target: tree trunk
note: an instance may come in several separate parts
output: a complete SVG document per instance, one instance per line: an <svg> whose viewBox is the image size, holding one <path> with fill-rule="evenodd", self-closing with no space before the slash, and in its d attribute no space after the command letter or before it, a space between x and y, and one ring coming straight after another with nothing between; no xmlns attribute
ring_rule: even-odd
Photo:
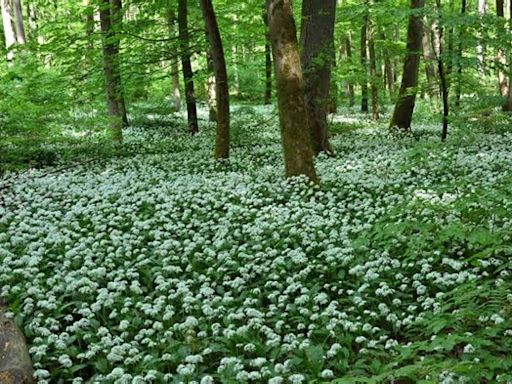
<svg viewBox="0 0 512 384"><path fill-rule="evenodd" d="M173 106L173 110L178 113L181 109L181 98L179 78L179 70L178 59L176 55L173 55L173 58L171 60L171 70L172 88ZM169 36L172 40L175 38L175 26L176 20L175 15L173 10L168 9L166 15L169 31Z"/></svg>
<svg viewBox="0 0 512 384"><path fill-rule="evenodd" d="M368 22L368 46L369 50L370 72L371 95L372 111L372 117L374 121L378 121L380 117L379 108L378 91L379 77L377 72L376 55L375 51L374 34L374 29L373 22Z"/></svg>
<svg viewBox="0 0 512 384"><path fill-rule="evenodd" d="M210 48L207 48L206 54L208 75L207 82L207 94L209 114L209 122L217 122L217 106L216 83L212 53Z"/></svg>
<svg viewBox="0 0 512 384"><path fill-rule="evenodd" d="M353 57L352 52L352 34L349 30L345 38L345 48L347 57L351 64L352 64ZM351 107L352 108L355 104L355 95L354 86L350 80L348 83L348 89L349 107Z"/></svg>
<svg viewBox="0 0 512 384"><path fill-rule="evenodd" d="M23 18L23 14L21 0L13 0L15 19L16 36L18 44L25 44L26 40L25 28L24 25Z"/></svg>
<svg viewBox="0 0 512 384"><path fill-rule="evenodd" d="M504 48L499 48L498 51L497 63L498 69L498 75L500 95L504 96L508 94L508 84L504 69L506 66L506 57ZM496 8L497 16L504 19L504 0L496 0ZM500 25L497 32L498 36L502 36L505 34L505 30L504 25Z"/></svg>
<svg viewBox="0 0 512 384"><path fill-rule="evenodd" d="M368 74L367 61L368 63L367 42L367 36L369 17L367 11L363 18L363 24L361 28L360 53L361 61L361 65L363 72L362 80L361 85L361 111L366 113L369 111L368 104L368 83L367 78Z"/></svg>
<svg viewBox="0 0 512 384"><path fill-rule="evenodd" d="M271 104L272 94L272 51L270 37L268 29L268 18L266 12L263 13L263 18L265 26L265 83L264 104L266 105Z"/></svg>
<svg viewBox="0 0 512 384"><path fill-rule="evenodd" d="M229 87L223 46L215 14L211 0L201 0L200 3L208 32L208 36L211 48L212 62L215 75L217 110L217 124L215 148L215 159L229 159L230 127Z"/></svg>
<svg viewBox="0 0 512 384"><path fill-rule="evenodd" d="M16 42L16 36L15 31L13 27L13 13L11 0L1 0L1 7L3 27L5 43L7 51L7 59L9 62L13 60L14 54L11 49Z"/></svg>
<svg viewBox="0 0 512 384"><path fill-rule="evenodd" d="M460 102L462 90L462 72L463 70L461 61L463 57L463 38L466 32L464 27L460 25L459 33L459 37L457 57L457 86L455 92L456 93L455 98L455 105L458 109L460 106ZM466 0L461 0L461 17L464 17L466 13L466 9L467 5Z"/></svg>
<svg viewBox="0 0 512 384"><path fill-rule="evenodd" d="M443 54L444 56L444 30L442 18L442 9L441 0L436 0L436 5L438 16L438 21L435 28L432 29L431 41L436 41L434 34L437 28L438 40L438 51L436 52L435 43L433 46L434 51L438 65L438 70L440 81L440 87L443 104L443 124L441 136L441 140L445 141L447 137L449 112L449 103L448 99L449 95L449 88L446 73Z"/></svg>
<svg viewBox="0 0 512 384"><path fill-rule="evenodd" d="M509 68L509 80L508 78L509 84L508 82L507 96L506 100L502 108L504 112L512 112L512 52L509 52L508 56L509 64L508 62ZM509 1L509 19L512 20L512 1Z"/></svg>
<svg viewBox="0 0 512 384"><path fill-rule="evenodd" d="M383 49L384 62L384 66L385 80L389 93L391 97L395 94L395 86L393 66L389 50L388 48ZM380 37L382 41L386 41L386 35L383 29L380 32Z"/></svg>
<svg viewBox="0 0 512 384"><path fill-rule="evenodd" d="M187 0L178 0L178 15L179 35L181 54L184 81L185 85L185 92L187 108L189 133L194 134L198 132L198 122L193 77L193 72L191 68L189 42L188 19L188 11Z"/></svg>
<svg viewBox="0 0 512 384"><path fill-rule="evenodd" d="M110 118L110 131L112 140L117 143L122 143L122 138L123 116L120 109L119 92L119 86L117 82L119 78L116 74L117 51L114 43L111 17L110 4L109 0L102 0L100 7L100 20L102 36L104 73L105 83L108 110Z"/></svg>
<svg viewBox="0 0 512 384"><path fill-rule="evenodd" d="M93 54L94 44L94 40L92 37L94 33L94 28L95 24L94 17L94 10L92 6L91 8L90 0L83 0L83 5L85 9L84 14L85 12L85 29L87 40L87 55L86 60L90 60ZM35 15L34 18L35 20Z"/></svg>
<svg viewBox="0 0 512 384"><path fill-rule="evenodd" d="M314 182L318 181L314 165L314 154L311 144L308 121L308 115L304 99L304 83L292 7L292 0L267 0L267 7L268 21L274 60L281 131L283 145L286 175L288 177L304 175Z"/></svg>
<svg viewBox="0 0 512 384"><path fill-rule="evenodd" d="M405 60L401 85L398 98L390 125L391 129L395 127L407 131L410 129L417 91L418 76L420 59L421 55L423 36L423 26L422 17L415 11L423 8L425 4L425 0L411 0L411 12L413 12L409 17L407 37L407 52Z"/></svg>
<svg viewBox="0 0 512 384"><path fill-rule="evenodd" d="M478 67L481 75L485 75L485 50L484 39L480 37L479 36L478 43L476 49L477 55ZM487 0L478 0L478 7L477 11L480 16L484 16L487 12Z"/></svg>
<svg viewBox="0 0 512 384"><path fill-rule="evenodd" d="M331 71L334 46L334 29L336 6L336 0L303 0L302 9L301 46L302 50L301 63L303 69L305 105L307 109L312 147L315 154L322 152L333 154L334 152L329 142L328 135L327 110L329 102L329 94L331 78Z"/></svg>
<svg viewBox="0 0 512 384"><path fill-rule="evenodd" d="M434 63L435 59L435 56L432 50L431 33L431 26L427 24L427 20L425 17L423 20L423 37L422 41L423 49L423 56L425 64L425 69L428 87L428 93L430 98L433 99L439 96L439 90L436 84L437 80L436 77L436 71Z"/></svg>
<svg viewBox="0 0 512 384"><path fill-rule="evenodd" d="M15 325L14 321L6 316L7 309L5 304L0 301L0 383L11 384L30 384L35 383L33 376L33 368L24 336L19 328Z"/></svg>
<svg viewBox="0 0 512 384"><path fill-rule="evenodd" d="M113 43L115 50L115 69L116 83L118 95L117 98L119 105L119 109L122 116L123 126L128 128L129 124L127 114L126 104L124 94L124 89L122 81L121 68L119 57L120 57L120 40L119 33L122 23L122 0L111 0L111 6L112 31L114 39Z"/></svg>

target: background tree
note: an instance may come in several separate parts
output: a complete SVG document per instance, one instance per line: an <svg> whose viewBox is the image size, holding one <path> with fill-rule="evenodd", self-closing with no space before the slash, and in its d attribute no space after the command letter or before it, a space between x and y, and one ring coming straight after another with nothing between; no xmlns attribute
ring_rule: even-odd
<svg viewBox="0 0 512 384"><path fill-rule="evenodd" d="M407 52L405 60L400 90L390 125L406 131L410 129L417 91L419 66L422 49L423 37L423 17L418 11L422 10L425 4L425 0L411 0L411 12L409 19L407 38Z"/></svg>

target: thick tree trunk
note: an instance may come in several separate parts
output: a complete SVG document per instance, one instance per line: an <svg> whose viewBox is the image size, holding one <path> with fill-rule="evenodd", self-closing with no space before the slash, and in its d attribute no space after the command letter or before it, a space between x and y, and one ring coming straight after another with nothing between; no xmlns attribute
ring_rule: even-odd
<svg viewBox="0 0 512 384"><path fill-rule="evenodd" d="M314 154L311 144L308 121L308 115L304 99L304 83L292 7L292 0L267 0L267 9L269 29L273 51L281 131L283 145L286 175L288 177L304 175L314 182L318 181L314 165Z"/></svg>
<svg viewBox="0 0 512 384"><path fill-rule="evenodd" d="M25 44L26 40L25 28L24 25L23 18L23 14L21 0L13 0L15 19L16 36L18 44Z"/></svg>
<svg viewBox="0 0 512 384"><path fill-rule="evenodd" d="M16 36L15 31L13 27L13 13L12 4L11 0L1 0L1 7L3 27L5 43L7 51L7 59L9 62L13 60L14 54L11 49L16 43Z"/></svg>
<svg viewBox="0 0 512 384"><path fill-rule="evenodd" d="M398 98L390 125L391 128L397 127L397 128L408 131L410 129L417 91L418 75L422 47L423 33L423 25L422 16L415 11L423 8L425 4L425 0L411 0L411 9L412 13L409 18L407 38L407 52L405 60L401 85Z"/></svg>
<svg viewBox="0 0 512 384"><path fill-rule="evenodd" d="M181 97L179 77L179 65L177 56L173 54L173 58L171 60L171 73L172 87L173 109L175 112L179 112L181 109ZM168 9L166 15L169 32L169 38L174 39L176 35L175 30L175 26L176 20L175 15L173 10Z"/></svg>
<svg viewBox="0 0 512 384"><path fill-rule="evenodd" d="M110 131L112 140L117 143L122 143L122 138L123 116L120 108L119 91L120 88L117 82L119 78L116 73L117 50L114 43L112 27L110 4L109 0L102 0L100 7L100 20L102 36L104 73L108 112L110 117Z"/></svg>
<svg viewBox="0 0 512 384"><path fill-rule="evenodd" d="M439 90L436 84L437 82L437 78L436 69L434 64L435 60L435 56L432 50L431 33L431 26L427 24L427 20L425 17L423 20L423 37L422 41L423 49L423 56L425 64L425 71L427 80L429 97L433 99L439 96Z"/></svg>
<svg viewBox="0 0 512 384"><path fill-rule="evenodd" d="M215 75L217 111L217 124L215 148L215 159L225 159L229 158L230 128L229 86L223 46L215 14L211 0L200 0L201 7L206 24L211 50L213 68Z"/></svg>
<svg viewBox="0 0 512 384"><path fill-rule="evenodd" d="M302 49L301 64L303 69L305 102L308 113L309 125L313 151L317 154L324 152L330 154L334 152L329 142L327 117L331 79L331 71L334 46L334 29L336 6L336 0L303 0L302 9L301 44Z"/></svg>
<svg viewBox="0 0 512 384"><path fill-rule="evenodd" d="M24 336L19 328L15 325L14 321L6 316L7 309L5 304L0 301L0 383L11 384L30 384L35 383L33 376L33 368Z"/></svg>
<svg viewBox="0 0 512 384"><path fill-rule="evenodd" d="M269 31L268 28L268 18L265 10L263 14L263 18L265 26L265 81L264 104L266 105L271 104L272 96L272 51Z"/></svg>
<svg viewBox="0 0 512 384"><path fill-rule="evenodd" d="M363 24L361 28L360 47L360 53L361 67L363 71L361 86L361 111L366 113L369 111L368 104L368 83L367 79L368 73L368 68L367 64L368 60L367 37L369 17L367 12L363 18Z"/></svg>
<svg viewBox="0 0 512 384"><path fill-rule="evenodd" d="M368 39L369 57L370 65L371 95L372 113L372 117L374 121L378 121L380 117L379 107L378 90L379 78L377 70L376 55L375 49L374 30L373 22L369 22Z"/></svg>
<svg viewBox="0 0 512 384"><path fill-rule="evenodd" d="M119 105L118 107L122 116L123 126L128 128L129 124L127 113L126 104L124 94L124 89L122 80L120 60L120 40L119 33L122 23L122 0L111 0L111 12L112 28L114 40L113 43L115 51L115 69L116 83L118 95L117 98Z"/></svg>
<svg viewBox="0 0 512 384"><path fill-rule="evenodd" d="M179 35L181 54L182 65L185 88L185 92L187 108L189 133L194 134L198 132L198 122L193 77L193 73L190 60L189 40L188 21L188 11L187 0L179 0L178 5L178 15Z"/></svg>

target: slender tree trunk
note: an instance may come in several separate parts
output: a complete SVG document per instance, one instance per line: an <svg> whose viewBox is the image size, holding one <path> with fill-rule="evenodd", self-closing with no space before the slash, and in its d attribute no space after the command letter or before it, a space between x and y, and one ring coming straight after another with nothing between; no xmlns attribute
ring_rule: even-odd
<svg viewBox="0 0 512 384"><path fill-rule="evenodd" d="M90 60L93 54L94 44L92 36L94 33L94 27L95 23L94 18L94 10L92 6L91 8L90 0L83 0L83 5L85 9L84 14L85 12L85 29L87 40L87 55L86 60ZM34 17L34 24L35 22L35 15Z"/></svg>
<svg viewBox="0 0 512 384"><path fill-rule="evenodd" d="M215 150L215 159L229 159L230 129L229 87L223 46L212 2L211 0L201 0L200 3L208 32L208 37L210 42L212 58L212 62L215 75L216 87L217 111L217 124Z"/></svg>
<svg viewBox="0 0 512 384"><path fill-rule="evenodd" d="M459 33L459 37L457 57L457 86L455 92L456 93L455 98L455 105L458 109L460 106L460 102L462 90L462 75L463 69L461 61L463 58L463 38L465 34L465 28L462 26L460 26ZM467 5L467 0L461 0L461 17L465 17Z"/></svg>
<svg viewBox="0 0 512 384"><path fill-rule="evenodd" d="M302 9L301 44L302 49L301 62L304 78L304 90L305 102L308 113L308 117L313 150L316 155L322 152L333 154L334 152L329 142L327 118L332 61L334 48L334 27L336 7L336 0L303 0Z"/></svg>
<svg viewBox="0 0 512 384"><path fill-rule="evenodd" d="M432 29L432 36L431 38L432 42L436 41L434 34L437 28L438 40L438 51L436 52L436 47L434 43L432 48L433 48L438 65L438 70L440 81L440 87L443 104L443 125L441 135L441 141L446 141L448 131L449 105L449 87L446 74L444 59L445 32L444 30L442 16L442 7L441 0L436 0L436 5L438 16L438 21L435 28Z"/></svg>
<svg viewBox="0 0 512 384"><path fill-rule="evenodd" d="M107 104L110 120L110 131L112 140L117 143L122 143L123 114L119 107L120 106L117 80L116 69L117 52L113 37L110 3L110 0L102 0L100 7L100 20L102 35L103 57L105 84L107 100Z"/></svg>
<svg viewBox="0 0 512 384"><path fill-rule="evenodd" d="M332 58L330 82L329 98L327 110L328 114L337 114L338 94L338 83L335 76L337 63L335 49L334 51L334 47L332 53Z"/></svg>
<svg viewBox="0 0 512 384"><path fill-rule="evenodd" d="M485 75L485 50L484 39L481 37L479 37L478 42L476 49L477 54L478 66L481 75ZM478 6L477 11L480 16L484 16L487 12L487 0L477 0L478 2Z"/></svg>
<svg viewBox="0 0 512 384"><path fill-rule="evenodd" d="M417 91L419 66L422 48L423 32L423 27L422 16L418 15L416 11L423 8L425 4L425 0L411 0L411 12L413 12L409 17L407 37L407 52L405 60L401 85L398 98L390 125L391 129L395 127L407 131L410 129Z"/></svg>
<svg viewBox="0 0 512 384"><path fill-rule="evenodd" d="M233 70L235 86L235 90L237 97L241 97L241 87L239 70L238 57L238 48L235 43L232 47L232 56Z"/></svg>
<svg viewBox="0 0 512 384"><path fill-rule="evenodd" d="M385 80L389 93L391 97L395 94L394 70L389 49L385 48L383 50L384 62L384 66ZM386 35L383 29L380 32L380 37L382 41L386 41Z"/></svg>
<svg viewBox="0 0 512 384"><path fill-rule="evenodd" d="M265 83L264 104L266 105L271 104L272 96L272 51L269 31L268 28L268 18L265 10L263 13L263 18L265 26Z"/></svg>
<svg viewBox="0 0 512 384"><path fill-rule="evenodd" d="M368 104L368 82L367 78L368 74L368 68L367 64L368 60L367 37L369 17L367 11L363 18L363 24L361 28L360 52L361 62L361 67L363 71L361 86L361 111L366 113L369 111Z"/></svg>
<svg viewBox="0 0 512 384"><path fill-rule="evenodd" d="M439 90L436 84L437 80L436 69L434 64L435 60L435 56L432 50L431 33L431 26L427 24L427 20L425 17L423 20L423 37L422 41L423 49L423 56L425 64L425 69L428 87L428 93L430 98L433 99L439 96Z"/></svg>
<svg viewBox="0 0 512 384"><path fill-rule="evenodd" d="M374 29L373 22L369 22L368 27L368 46L369 50L370 72L371 95L372 113L372 117L374 121L378 121L380 117L379 106L378 92L379 76L377 70L376 56L374 38L375 33Z"/></svg>
<svg viewBox="0 0 512 384"><path fill-rule="evenodd" d="M508 94L508 84L504 69L506 66L506 56L504 48L499 48L498 51L497 63L498 65L498 75L500 95L504 96ZM496 0L496 8L497 16L504 19L504 4L504 0ZM503 24L497 30L498 36L503 36L505 33L505 29Z"/></svg>
<svg viewBox="0 0 512 384"><path fill-rule="evenodd" d="M190 60L189 40L188 21L188 11L187 0L178 0L178 15L179 35L181 54L183 73L185 86L185 90L188 118L189 133L194 134L198 132L198 122L193 77L193 73Z"/></svg>
<svg viewBox="0 0 512 384"><path fill-rule="evenodd" d="M178 59L177 55L173 55L173 57L171 60L171 72L172 88L173 106L173 110L178 113L181 109L181 97L179 77L179 66ZM176 37L176 33L175 28L176 20L174 11L172 9L168 9L166 13L167 22L169 30L169 36L172 40Z"/></svg>
<svg viewBox="0 0 512 384"><path fill-rule="evenodd" d="M281 131L283 145L286 175L288 177L304 175L314 182L318 181L314 165L314 154L311 144L308 121L308 115L304 99L304 83L292 7L292 0L267 0L267 11L269 28L273 52Z"/></svg>
<svg viewBox="0 0 512 384"><path fill-rule="evenodd" d="M217 122L217 110L216 81L215 77L213 60L212 55L211 49L207 49L206 55L207 63L208 76L207 83L207 94L209 113L209 122Z"/></svg>
<svg viewBox="0 0 512 384"><path fill-rule="evenodd" d="M23 18L23 14L21 0L13 0L15 19L16 36L18 44L25 44L26 40L25 28L24 25Z"/></svg>
<svg viewBox="0 0 512 384"><path fill-rule="evenodd" d="M14 56L14 52L10 49L16 44L16 36L15 31L13 27L13 13L11 0L1 0L1 7L3 27L5 43L7 51L7 59L9 62L13 60Z"/></svg>
<svg viewBox="0 0 512 384"><path fill-rule="evenodd" d="M346 53L348 60L352 63L353 58L352 51L352 34L349 30L345 38L345 47ZM349 107L352 108L355 104L355 95L354 86L350 80L348 83L348 89Z"/></svg>
<svg viewBox="0 0 512 384"><path fill-rule="evenodd" d="M508 62L509 73L507 95L506 100L502 108L504 112L512 112L512 52L509 52L508 56L509 64ZM509 20L512 20L512 1L509 1Z"/></svg>
<svg viewBox="0 0 512 384"><path fill-rule="evenodd" d="M122 79L120 60L120 38L119 32L121 28L123 19L122 12L122 0L111 0L111 10L112 28L114 39L113 43L115 50L115 69L116 83L118 95L117 98L119 105L119 109L122 116L123 124L124 127L128 127L129 123L128 119Z"/></svg>

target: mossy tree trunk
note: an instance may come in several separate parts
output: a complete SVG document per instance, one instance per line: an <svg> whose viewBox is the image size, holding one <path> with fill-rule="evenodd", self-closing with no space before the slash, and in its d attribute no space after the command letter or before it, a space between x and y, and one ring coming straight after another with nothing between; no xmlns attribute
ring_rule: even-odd
<svg viewBox="0 0 512 384"><path fill-rule="evenodd" d="M213 69L215 76L216 106L217 108L217 125L215 147L215 159L225 159L229 158L230 132L230 117L229 94L229 89L223 45L214 10L211 0L200 0L200 4L205 21L211 48L211 53Z"/></svg>
<svg viewBox="0 0 512 384"><path fill-rule="evenodd" d="M368 54L367 39L369 16L367 10L364 15L361 29L360 44L360 55L361 67L363 72L361 82L361 111L366 113L369 112L368 101Z"/></svg>
<svg viewBox="0 0 512 384"><path fill-rule="evenodd" d="M329 142L327 116L329 101L329 94L331 83L331 72L334 55L334 30L336 7L336 0L302 0L301 52L301 64L303 69L305 90L305 101L308 114L311 139L313 151L317 154L324 152L332 155L334 152Z"/></svg>
<svg viewBox="0 0 512 384"><path fill-rule="evenodd" d="M299 53L295 22L293 17L292 0L267 0L267 11L269 28L273 52L280 122L285 164L286 176L290 177L304 175L314 182L318 181L314 165L314 153L312 148L308 120L308 115L304 100L304 85L303 76Z"/></svg>
<svg viewBox="0 0 512 384"><path fill-rule="evenodd" d="M423 36L423 16L417 12L425 6L425 0L411 0L411 13L409 20L407 36L407 51L405 60L401 85L398 98L390 124L391 128L398 128L407 131L410 129L417 91L419 65L422 52Z"/></svg>
<svg viewBox="0 0 512 384"><path fill-rule="evenodd" d="M265 26L265 81L264 104L266 105L271 104L272 98L272 52L271 45L270 36L268 28L268 18L265 10L263 13L263 18Z"/></svg>
<svg viewBox="0 0 512 384"><path fill-rule="evenodd" d="M119 32L122 28L123 17L122 10L122 0L112 0L111 5L111 15L113 35L114 39L113 43L115 51L115 71L117 90L117 98L119 105L118 107L122 116L123 126L128 127L129 123L127 115L127 111L121 72L120 51L120 47L121 41Z"/></svg>
<svg viewBox="0 0 512 384"><path fill-rule="evenodd" d="M197 110L193 78L193 74L190 57L191 57L189 45L188 14L188 7L187 0L179 0L178 5L178 15L179 35L183 75L185 86L185 93L187 109L189 133L194 134L198 132L198 125Z"/></svg>

